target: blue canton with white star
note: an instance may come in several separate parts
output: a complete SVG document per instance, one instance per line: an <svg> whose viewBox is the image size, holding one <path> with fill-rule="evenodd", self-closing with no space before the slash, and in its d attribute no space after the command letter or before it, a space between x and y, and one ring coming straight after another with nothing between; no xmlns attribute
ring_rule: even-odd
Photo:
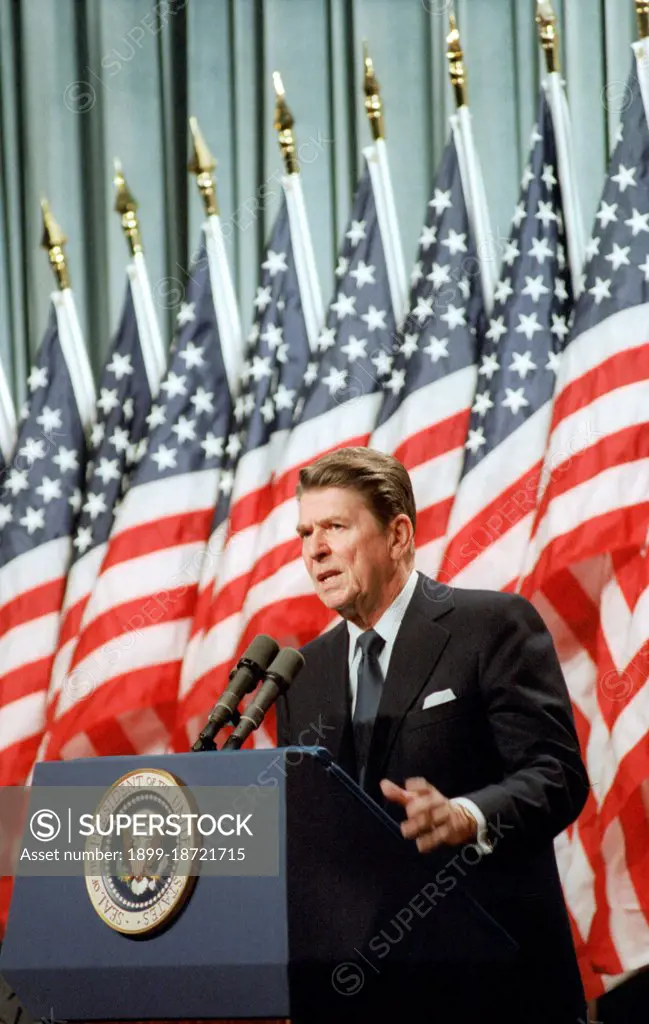
<svg viewBox="0 0 649 1024"><path fill-rule="evenodd" d="M0 493L0 567L4 566L14 558L47 542L71 535L79 507L78 501L85 470L85 437L68 369L59 338L56 312L52 306L47 330L27 380L29 395L23 414L14 455L5 472Z"/></svg>
<svg viewBox="0 0 649 1024"><path fill-rule="evenodd" d="M378 422L382 423L394 413L406 394L475 363L484 310L482 286L474 238L470 227L455 143L452 135L447 144L434 186L419 244L418 257L411 276L411 290L408 315L393 349L381 354L381 364L375 363L386 393Z"/></svg>
<svg viewBox="0 0 649 1024"><path fill-rule="evenodd" d="M126 486L129 472L139 453L139 443L147 430L146 417L151 405L151 394L143 358L130 283L127 284L121 321L104 366L100 379L96 421L92 426L89 447L90 455L86 473L86 490L82 500L74 543L74 559L108 540L118 504Z"/></svg>
<svg viewBox="0 0 649 1024"><path fill-rule="evenodd" d="M298 400L295 420L309 420L360 395L381 391L382 385L376 362L386 351L390 351L396 335L385 257L368 164L354 196L351 218L340 251L336 273L339 280L334 298L329 305L327 323L318 340L318 359L309 360L304 379L304 392Z"/></svg>
<svg viewBox="0 0 649 1024"><path fill-rule="evenodd" d="M171 353L169 366L160 388L160 392L147 417L148 435L140 444L141 460L131 478L131 487L144 483L206 469L218 469L221 463L231 410L231 397L222 352L212 293L207 255L204 243L191 270L186 299L177 315L178 331Z"/></svg>
<svg viewBox="0 0 649 1024"><path fill-rule="evenodd" d="M476 393L472 410L463 471L464 475L549 400L553 396L561 351L565 348L573 299L570 275L566 257L566 241L558 176L556 148L550 109L542 89L538 121L532 133L530 158L522 179L519 200L514 216L511 233L503 254L503 265L494 296L494 308L483 340Z"/></svg>

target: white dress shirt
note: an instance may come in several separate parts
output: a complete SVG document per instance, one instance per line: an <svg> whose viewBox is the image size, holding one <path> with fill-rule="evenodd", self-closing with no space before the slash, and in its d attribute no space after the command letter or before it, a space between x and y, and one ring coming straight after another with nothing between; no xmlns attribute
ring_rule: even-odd
<svg viewBox="0 0 649 1024"><path fill-rule="evenodd" d="M379 663L385 680L387 676L392 651L405 613L415 591L418 579L418 570L413 569L402 589L377 622L373 628L385 642L379 656ZM356 642L364 631L356 625L348 621L349 646L348 661L352 717L355 709L358 687L358 673L361 657L361 649ZM492 847L487 835L487 822L481 809L471 800L464 797L455 797L451 802L465 807L476 820L478 827L476 846L482 853L492 853Z"/></svg>

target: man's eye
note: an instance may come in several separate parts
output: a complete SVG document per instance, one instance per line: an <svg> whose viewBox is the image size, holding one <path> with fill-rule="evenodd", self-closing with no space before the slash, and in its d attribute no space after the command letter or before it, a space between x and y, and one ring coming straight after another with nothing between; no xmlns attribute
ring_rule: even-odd
<svg viewBox="0 0 649 1024"><path fill-rule="evenodd" d="M331 523L331 528L335 530L337 529L341 529L343 528L343 524L337 523L333 523L332 525Z"/></svg>

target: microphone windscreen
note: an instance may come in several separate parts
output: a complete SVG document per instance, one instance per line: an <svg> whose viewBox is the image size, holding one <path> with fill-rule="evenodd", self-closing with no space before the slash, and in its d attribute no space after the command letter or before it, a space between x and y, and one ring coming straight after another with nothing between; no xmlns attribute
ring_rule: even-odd
<svg viewBox="0 0 649 1024"><path fill-rule="evenodd" d="M268 667L279 651L279 645L273 638L267 635L260 634L253 639L247 649L242 656L242 658L253 662L265 670Z"/></svg>
<svg viewBox="0 0 649 1024"><path fill-rule="evenodd" d="M292 682L305 663L305 659L299 651L292 648L282 648L268 667L267 672L280 676L288 685Z"/></svg>

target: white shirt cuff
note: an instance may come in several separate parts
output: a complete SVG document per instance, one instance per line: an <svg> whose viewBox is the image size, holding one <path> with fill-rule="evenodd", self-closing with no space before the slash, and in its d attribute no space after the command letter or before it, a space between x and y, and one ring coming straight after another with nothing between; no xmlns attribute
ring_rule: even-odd
<svg viewBox="0 0 649 1024"><path fill-rule="evenodd" d="M493 846L487 835L487 821L481 809L470 799L463 797L458 797L450 799L450 803L459 805L463 807L473 816L477 823L477 836L474 845L482 854L489 854L493 852Z"/></svg>

